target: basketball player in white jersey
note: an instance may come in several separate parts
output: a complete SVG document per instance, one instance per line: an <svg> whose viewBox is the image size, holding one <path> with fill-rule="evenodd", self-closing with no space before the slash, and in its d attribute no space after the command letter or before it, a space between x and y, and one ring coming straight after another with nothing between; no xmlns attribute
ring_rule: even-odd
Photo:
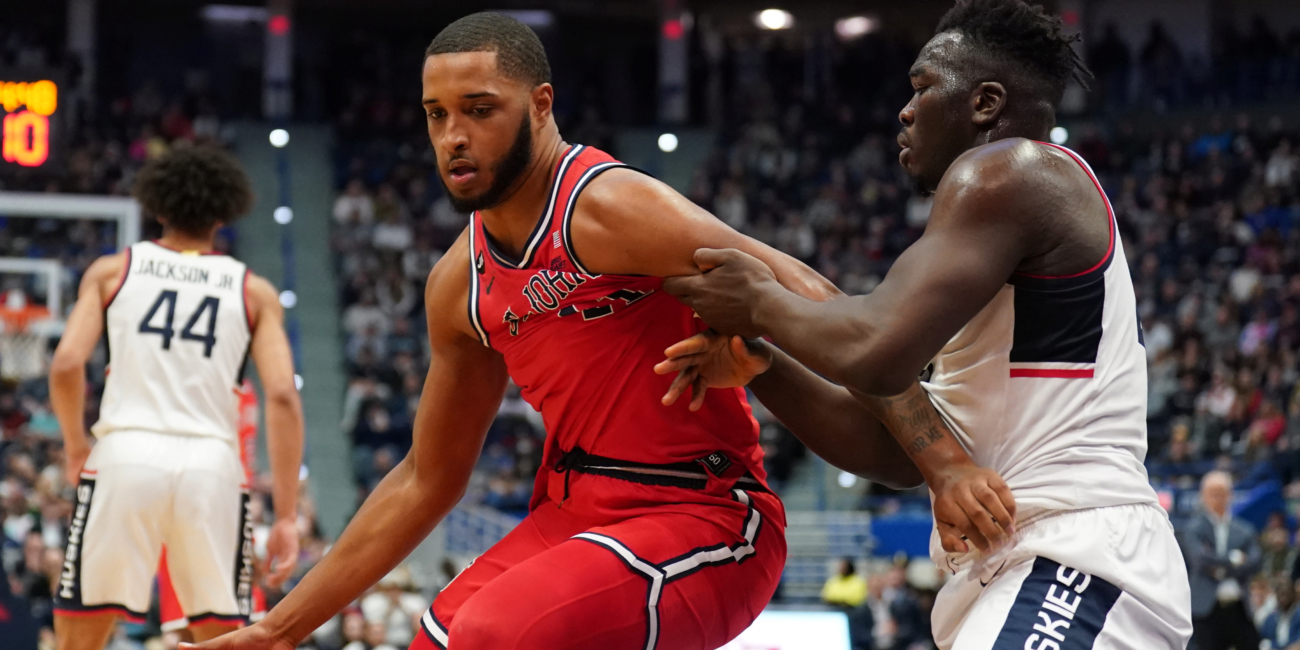
<svg viewBox="0 0 1300 650"><path fill-rule="evenodd" d="M1172 527L1145 475L1147 369L1134 292L1111 208L1096 178L1078 155L1046 141L1068 80L1088 75L1057 19L1020 0L958 0L909 72L916 93L901 113L900 162L922 191L935 193L933 211L923 236L902 254L874 293L825 303L811 302L782 289L762 263L736 250L699 250L695 259L706 274L664 282L711 326L722 333L771 337L772 368L750 383L761 401L772 399L788 414L826 408L814 400L782 404L781 396L824 381L801 367L800 363L860 396L907 396L923 390L952 431L899 440L912 457L967 451L976 464L998 472L1009 486L1018 508L1008 539L971 549L938 526L931 545L934 560L951 575L933 606L933 632L944 650L1182 650L1192 633L1188 577ZM673 347L660 371L684 368L708 385L719 369L698 362L719 345L699 336ZM854 453L853 439L822 440L812 436L827 457Z"/></svg>
<svg viewBox="0 0 1300 650"><path fill-rule="evenodd" d="M217 229L248 212L252 198L247 177L231 155L212 147L176 148L140 171L135 187L136 197L163 225L163 237L96 260L83 276L78 298L50 367L51 400L63 432L69 481L79 484L63 572L55 590L55 631L59 650L101 650L119 618L144 619L164 543L175 592L196 639L208 639L239 627L250 613L253 564L250 521L246 519L248 498L238 447L238 390L247 358L254 360L264 389L276 519L267 544L274 566L268 581L278 584L290 574L297 558L296 505L304 423L276 289L233 257L212 252ZM110 363L92 446L84 429L85 365L106 331Z"/></svg>

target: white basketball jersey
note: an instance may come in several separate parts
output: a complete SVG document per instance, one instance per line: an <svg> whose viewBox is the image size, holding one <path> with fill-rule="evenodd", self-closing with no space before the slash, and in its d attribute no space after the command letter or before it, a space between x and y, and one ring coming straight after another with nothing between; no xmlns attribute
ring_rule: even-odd
<svg viewBox="0 0 1300 650"><path fill-rule="evenodd" d="M1095 215L1110 220L1110 247L1105 259L1086 272L1064 277L1038 277L1015 274L990 303L948 342L935 359L923 384L935 406L977 464L997 470L1011 488L1022 523L1048 510L1069 510L1158 501L1143 464L1147 449L1146 413L1147 399L1146 357L1133 286L1111 207L1103 192L1108 215ZM1088 165L1072 151L1058 147L1077 161L1101 192L1101 188Z"/></svg>
<svg viewBox="0 0 1300 650"><path fill-rule="evenodd" d="M100 419L91 429L98 438L115 430L136 430L223 438L237 445L238 388L252 339L245 297L247 266L229 256L174 251L152 242L140 242L129 247L124 278L105 309L109 357L109 371L100 409Z"/></svg>

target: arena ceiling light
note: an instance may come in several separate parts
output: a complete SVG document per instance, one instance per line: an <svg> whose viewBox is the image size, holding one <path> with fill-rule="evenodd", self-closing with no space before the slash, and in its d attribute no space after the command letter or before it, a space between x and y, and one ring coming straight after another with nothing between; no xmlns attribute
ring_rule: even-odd
<svg viewBox="0 0 1300 650"><path fill-rule="evenodd" d="M271 145L277 148L282 148L288 144L290 137L286 129L275 129L269 133L269 141Z"/></svg>
<svg viewBox="0 0 1300 650"><path fill-rule="evenodd" d="M790 12L780 9L771 8L758 12L755 16L755 23L759 28L767 30L782 30L791 28L794 24L794 17Z"/></svg>
<svg viewBox="0 0 1300 650"><path fill-rule="evenodd" d="M664 133L659 136L657 143L660 150L665 153L671 153L677 149L679 142L678 137L672 133Z"/></svg>
<svg viewBox="0 0 1300 650"><path fill-rule="evenodd" d="M1052 143L1059 145L1063 145L1069 140L1069 131L1064 127L1059 126L1052 128L1049 135Z"/></svg>
<svg viewBox="0 0 1300 650"><path fill-rule="evenodd" d="M850 41L879 30L879 19L871 17L858 15L846 17L836 21L835 32L842 41Z"/></svg>
<svg viewBox="0 0 1300 650"><path fill-rule="evenodd" d="M235 5L212 4L201 8L201 14L205 20L216 22L267 22L269 15L268 10L262 7Z"/></svg>

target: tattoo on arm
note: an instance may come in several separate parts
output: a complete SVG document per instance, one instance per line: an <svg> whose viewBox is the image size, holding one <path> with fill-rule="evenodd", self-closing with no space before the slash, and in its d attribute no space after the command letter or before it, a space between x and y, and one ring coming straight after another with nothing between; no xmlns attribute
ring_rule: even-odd
<svg viewBox="0 0 1300 650"><path fill-rule="evenodd" d="M869 398L869 408L886 426L904 446L909 455L915 455L944 438L946 426L939 418L924 390L912 390L897 396L880 398ZM910 437L910 441L902 442Z"/></svg>
<svg viewBox="0 0 1300 650"><path fill-rule="evenodd" d="M913 454L918 453L939 440L944 436L944 432L940 429L931 426L920 435L916 436L908 447L908 453Z"/></svg>

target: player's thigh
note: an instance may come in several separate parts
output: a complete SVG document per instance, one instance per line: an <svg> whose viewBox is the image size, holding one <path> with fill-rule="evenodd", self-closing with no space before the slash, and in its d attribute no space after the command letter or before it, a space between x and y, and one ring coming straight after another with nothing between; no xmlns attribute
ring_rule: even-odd
<svg viewBox="0 0 1300 650"><path fill-rule="evenodd" d="M55 591L56 608L64 612L84 612L113 609L133 619L142 618L149 608L152 585L169 511L170 495L168 473L164 470L149 466L124 463L116 456L114 446L108 439L95 447L77 490L77 500L69 530L64 569Z"/></svg>
<svg viewBox="0 0 1300 650"><path fill-rule="evenodd" d="M512 567L481 587L460 606L447 630L447 649L452 650L641 650L646 647L648 595L652 587L645 577L629 570L622 560L605 549L582 540L570 540Z"/></svg>
<svg viewBox="0 0 1300 650"><path fill-rule="evenodd" d="M176 597L184 614L195 624L202 622L229 623L238 621L250 612L254 557L252 553L251 524L248 518L248 493L241 488L242 474L232 449L217 439L194 439L187 446L188 458L183 460L185 469L177 478L170 525L165 532L169 572ZM202 460L192 456L207 455Z"/></svg>

